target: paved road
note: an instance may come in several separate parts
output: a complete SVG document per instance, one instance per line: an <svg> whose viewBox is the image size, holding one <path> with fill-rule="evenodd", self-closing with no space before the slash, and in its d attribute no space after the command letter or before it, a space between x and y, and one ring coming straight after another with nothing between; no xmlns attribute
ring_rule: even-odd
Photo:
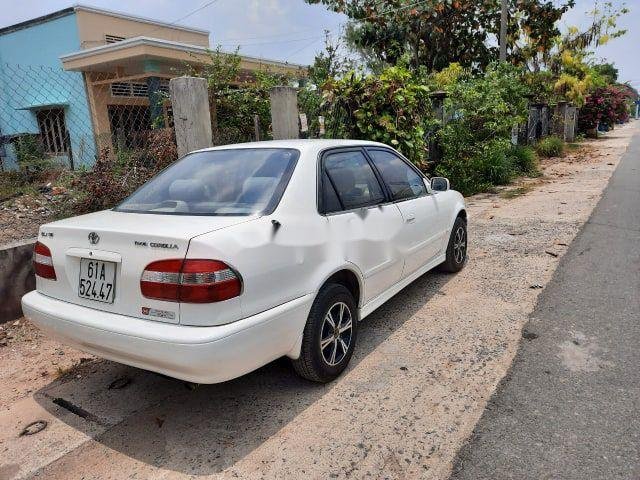
<svg viewBox="0 0 640 480"><path fill-rule="evenodd" d="M462 450L457 458L452 479L590 479L640 479L640 134L636 134L592 216L571 246L539 301L523 334L523 339L513 365L491 400L470 441Z"/></svg>

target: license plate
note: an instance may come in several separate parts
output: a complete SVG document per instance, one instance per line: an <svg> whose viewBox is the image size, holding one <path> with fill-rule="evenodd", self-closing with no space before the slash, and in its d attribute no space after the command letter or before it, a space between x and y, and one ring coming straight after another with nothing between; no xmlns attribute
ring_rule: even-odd
<svg viewBox="0 0 640 480"><path fill-rule="evenodd" d="M113 303L115 290L115 280L116 264L112 262L107 262L85 258L81 258L80 263L80 268L78 294L80 298L85 298L105 303Z"/></svg>

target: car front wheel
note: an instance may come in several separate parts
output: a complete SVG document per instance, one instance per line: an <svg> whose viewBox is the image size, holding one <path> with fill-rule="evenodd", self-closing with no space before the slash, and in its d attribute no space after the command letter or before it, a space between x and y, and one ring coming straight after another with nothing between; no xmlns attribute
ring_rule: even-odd
<svg viewBox="0 0 640 480"><path fill-rule="evenodd" d="M354 351L357 335L358 315L356 302L348 289L341 284L328 284L321 289L313 304L304 330L300 357L292 362L297 373L303 377L312 381L325 383L331 381L340 375L348 364Z"/></svg>
<svg viewBox="0 0 640 480"><path fill-rule="evenodd" d="M465 219L461 217L458 217L455 222L452 230L447 248L445 262L441 265L441 269L446 272L454 273L459 271L463 268L467 258L467 248L468 244L467 235L467 223Z"/></svg>

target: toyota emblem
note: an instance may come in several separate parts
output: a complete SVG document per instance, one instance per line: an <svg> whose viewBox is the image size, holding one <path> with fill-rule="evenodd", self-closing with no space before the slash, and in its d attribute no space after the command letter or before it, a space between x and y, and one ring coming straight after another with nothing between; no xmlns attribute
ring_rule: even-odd
<svg viewBox="0 0 640 480"><path fill-rule="evenodd" d="M98 244L100 239L99 235L95 232L91 232L88 236L88 239L91 245L96 245Z"/></svg>

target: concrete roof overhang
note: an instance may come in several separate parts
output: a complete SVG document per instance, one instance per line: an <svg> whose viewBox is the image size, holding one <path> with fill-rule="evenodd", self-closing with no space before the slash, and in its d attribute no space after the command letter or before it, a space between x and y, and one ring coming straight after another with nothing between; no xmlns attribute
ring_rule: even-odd
<svg viewBox="0 0 640 480"><path fill-rule="evenodd" d="M147 37L135 37L118 42L87 49L64 55L60 57L64 69L70 71L95 72L112 72L118 69L130 75L142 74L150 72L175 75L176 70L184 69L186 65L202 65L210 62L210 50L205 47L166 40ZM275 73L282 73L295 74L301 77L306 76L307 67L301 65L248 56L241 56L240 68L247 71L268 70Z"/></svg>

